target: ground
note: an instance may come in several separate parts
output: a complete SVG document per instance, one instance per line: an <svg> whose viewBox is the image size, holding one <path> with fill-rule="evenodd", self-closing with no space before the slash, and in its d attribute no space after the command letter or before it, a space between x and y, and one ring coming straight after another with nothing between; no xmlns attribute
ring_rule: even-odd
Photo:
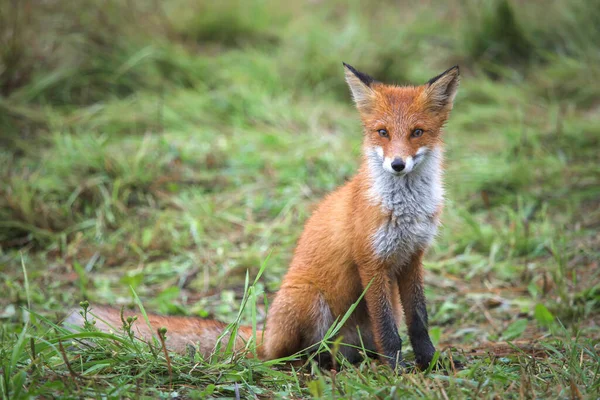
<svg viewBox="0 0 600 400"><path fill-rule="evenodd" d="M580 0L569 2L472 1L424 2L401 6L386 0L373 2L303 1L288 5L273 1L173 2L84 0L74 10L59 2L6 2L0 6L0 323L0 388L3 398L241 397L430 398L596 398L600 390L600 202L600 3ZM462 81L453 114L445 130L447 198L440 235L425 259L431 337L439 350L440 366L421 372L410 369L402 375L372 360L336 371L319 370L314 364L266 363L226 352L204 360L197 354L165 354L160 340L147 344L131 340L126 330L104 335L89 328L73 334L59 325L67 310L90 303L132 306L159 313L217 318L226 322L262 325L269 302L286 269L303 224L320 199L355 173L360 159L361 127L343 79L343 60L385 82L421 84L456 63L461 66ZM409 361L412 357L408 344L403 352Z"/></svg>

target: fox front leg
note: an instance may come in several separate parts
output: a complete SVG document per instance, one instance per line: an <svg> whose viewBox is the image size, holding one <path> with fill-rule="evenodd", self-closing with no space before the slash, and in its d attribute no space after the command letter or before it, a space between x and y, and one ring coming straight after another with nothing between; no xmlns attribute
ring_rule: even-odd
<svg viewBox="0 0 600 400"><path fill-rule="evenodd" d="M423 252L421 251L413 257L409 265L402 272L398 277L398 285L409 336L415 355L416 364L422 369L426 369L432 360L435 353L435 349L431 341L428 331L428 316L426 306L426 301L423 288L423 271L422 260Z"/></svg>
<svg viewBox="0 0 600 400"><path fill-rule="evenodd" d="M361 272L361 280L364 288L369 287L365 294L365 298L374 336L377 351L392 368L404 367L405 365L402 359L402 341L398 332L398 327L394 312L393 303L394 296L391 289L397 286L392 283L387 273L382 271L373 273Z"/></svg>

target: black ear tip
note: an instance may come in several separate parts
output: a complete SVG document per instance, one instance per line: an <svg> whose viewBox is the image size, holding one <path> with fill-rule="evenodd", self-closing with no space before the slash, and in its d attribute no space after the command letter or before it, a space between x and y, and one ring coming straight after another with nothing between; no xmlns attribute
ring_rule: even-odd
<svg viewBox="0 0 600 400"><path fill-rule="evenodd" d="M350 65L343 62L344 67L365 84L365 85L370 86L375 80L367 74L364 73L357 70L353 67Z"/></svg>
<svg viewBox="0 0 600 400"><path fill-rule="evenodd" d="M459 66L457 65L454 66L448 69L439 75L434 77L427 82L428 85L431 85L442 77L452 72L456 71L456 76L458 76L460 75Z"/></svg>

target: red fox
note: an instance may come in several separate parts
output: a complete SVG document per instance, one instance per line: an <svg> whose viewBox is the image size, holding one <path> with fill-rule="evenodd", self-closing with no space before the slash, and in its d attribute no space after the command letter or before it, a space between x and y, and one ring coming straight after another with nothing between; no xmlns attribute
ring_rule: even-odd
<svg viewBox="0 0 600 400"><path fill-rule="evenodd" d="M401 354L402 344L397 325L403 310L417 366L425 369L432 360L435 350L428 333L428 319L424 294L422 261L424 253L436 235L443 204L442 165L443 152L442 129L449 116L459 84L459 69L456 65L422 85L402 87L384 84L344 63L345 77L362 121L363 129L363 160L357 174L348 182L326 197L306 223L289 268L268 311L265 331L257 333L258 357L267 360L282 358L316 346L337 318L342 317L368 287L357 307L339 332L344 344L339 350L351 363L362 360L361 349L379 357L393 367L403 364ZM187 344L199 345L204 356L211 354L226 323L197 318L149 316L153 328L166 327L170 333L166 345L174 351L184 352ZM119 310L111 308L94 308L93 312L101 319L114 326L121 326ZM253 335L250 327L240 327L238 349ZM145 323L137 323L135 330L142 338L148 339L152 333ZM66 322L81 325L83 317L73 312ZM107 324L98 323L99 329L108 330Z"/></svg>

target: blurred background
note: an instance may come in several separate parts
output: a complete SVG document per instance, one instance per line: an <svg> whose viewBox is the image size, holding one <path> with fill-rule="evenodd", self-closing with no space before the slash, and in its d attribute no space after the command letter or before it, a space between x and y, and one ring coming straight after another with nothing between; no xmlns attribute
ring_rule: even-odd
<svg viewBox="0 0 600 400"><path fill-rule="evenodd" d="M55 319L84 297L94 303L131 304L133 287L148 309L161 313L213 316L226 320L236 315L247 269L252 278L266 261L266 271L258 286L268 294L276 291L303 225L316 202L354 174L360 161L361 127L344 82L342 60L386 83L419 84L459 63L463 80L445 133L447 204L439 239L427 257L427 285L433 340L441 346L488 346L508 340L531 342L547 336L548 325L557 320L585 337L598 338L600 225L600 2L596 0L546 1L495 0L405 1L225 1L7 0L0 2L0 288L0 320L6 332L17 331L22 317L18 306L25 305L23 269L28 271L32 308Z"/></svg>

